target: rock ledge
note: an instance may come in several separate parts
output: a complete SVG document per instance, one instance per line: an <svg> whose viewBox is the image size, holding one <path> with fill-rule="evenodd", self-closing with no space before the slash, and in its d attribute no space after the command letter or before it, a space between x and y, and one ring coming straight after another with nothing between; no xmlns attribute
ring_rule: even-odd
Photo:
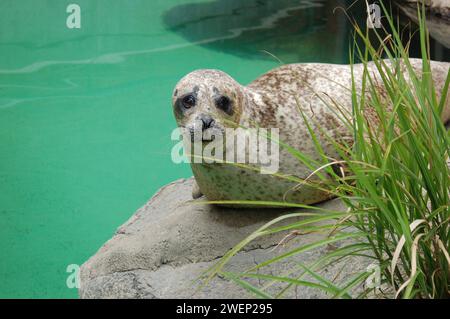
<svg viewBox="0 0 450 319"><path fill-rule="evenodd" d="M239 286L222 278L215 278L206 286L200 290L196 289L195 279L216 262L230 249L252 232L277 216L287 212L283 209L236 209L216 207L191 200L192 179L182 179L169 184L161 189L123 225L119 228L114 236L100 248L98 252L82 265L81 269L79 294L81 298L248 298L255 297ZM297 236L284 247L276 247L286 233L259 239L250 244L232 260L229 266L231 270L245 270L262 261L279 254L297 244L305 244L318 239L317 235L307 235ZM294 267L296 262L312 263L325 250L316 250L276 264L268 270L276 275ZM344 278L357 270L367 266L367 261L358 260L347 265L337 264L323 271L332 278L339 277ZM287 298L311 298L326 297L321 291L299 288L288 293ZM333 200L320 205L332 209L344 209L340 202ZM281 288L273 286L273 293Z"/></svg>

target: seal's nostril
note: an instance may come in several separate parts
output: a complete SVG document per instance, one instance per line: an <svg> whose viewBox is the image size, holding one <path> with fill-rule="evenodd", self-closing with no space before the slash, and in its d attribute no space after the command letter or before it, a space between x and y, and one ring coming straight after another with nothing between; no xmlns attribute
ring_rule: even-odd
<svg viewBox="0 0 450 319"><path fill-rule="evenodd" d="M197 118L202 121L202 130L205 130L211 127L215 122L213 118L211 116L207 115L201 115Z"/></svg>
<svg viewBox="0 0 450 319"><path fill-rule="evenodd" d="M208 120L204 122L204 123L206 127L207 128L208 128L212 127L215 122L214 119L208 119Z"/></svg>

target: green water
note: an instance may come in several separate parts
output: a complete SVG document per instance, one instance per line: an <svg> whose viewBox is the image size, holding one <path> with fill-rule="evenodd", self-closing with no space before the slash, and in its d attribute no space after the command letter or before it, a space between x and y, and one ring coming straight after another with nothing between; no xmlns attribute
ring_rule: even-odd
<svg viewBox="0 0 450 319"><path fill-rule="evenodd" d="M1 0L0 5L0 297L77 298L77 289L68 289L66 267L70 264L82 264L161 186L173 180L191 175L189 166L172 164L170 134L175 125L170 104L171 90L181 76L197 68L217 68L226 71L243 84L278 65L277 61L261 50L269 51L285 62L301 62L316 61L342 63L347 61L349 27L343 15L332 15L332 6L346 1L316 1L312 6L303 1L215 1L73 0ZM81 6L81 29L67 29L66 24L66 6L74 1ZM271 19L278 13L274 24Z"/></svg>

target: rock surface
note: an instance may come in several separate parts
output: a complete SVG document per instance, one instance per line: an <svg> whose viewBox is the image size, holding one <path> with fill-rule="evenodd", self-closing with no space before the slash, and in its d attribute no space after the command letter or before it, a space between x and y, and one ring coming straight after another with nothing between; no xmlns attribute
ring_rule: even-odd
<svg viewBox="0 0 450 319"><path fill-rule="evenodd" d="M450 0L425 0L425 5L427 10L426 19L427 27L432 37L434 38L448 48L450 48ZM398 5L407 16L415 22L418 23L417 12L417 5L423 2L419 0L405 0L401 1L398 1Z"/></svg>
<svg viewBox="0 0 450 319"><path fill-rule="evenodd" d="M217 277L200 289L195 281L207 269L213 265L230 249L255 230L274 218L286 212L286 209L239 209L223 208L200 203L201 199L193 201L191 195L192 179L176 181L164 187L155 194L152 199L136 212L97 253L81 267L81 287L79 291L80 298L250 298L255 296L236 284L225 279ZM307 244L317 239L318 235L304 235L296 236L286 244L278 245L287 233L281 233L276 235L264 237L252 242L233 258L227 266L229 270L245 270L264 260L282 253L300 245ZM279 275L293 268L297 262L310 264L327 249L334 249L330 246L298 255L290 259L265 268L265 272ZM362 259L356 259L350 263L338 263L325 269L323 273L330 279L349 278L356 270L364 270L369 262ZM327 297L321 291L304 288L298 288L286 293L285 298L310 298ZM343 210L343 204L334 200L320 205L326 209ZM283 286L274 285L270 290L271 294L278 292Z"/></svg>

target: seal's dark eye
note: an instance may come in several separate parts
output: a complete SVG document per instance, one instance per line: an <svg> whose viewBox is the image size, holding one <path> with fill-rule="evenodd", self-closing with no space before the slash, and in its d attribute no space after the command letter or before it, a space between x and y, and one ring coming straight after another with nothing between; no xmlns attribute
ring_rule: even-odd
<svg viewBox="0 0 450 319"><path fill-rule="evenodd" d="M192 95L188 95L184 97L182 101L185 108L190 108L194 106L195 106L196 100L194 96Z"/></svg>
<svg viewBox="0 0 450 319"><path fill-rule="evenodd" d="M231 102L229 98L225 96L220 96L215 102L217 107L228 113L230 110Z"/></svg>

